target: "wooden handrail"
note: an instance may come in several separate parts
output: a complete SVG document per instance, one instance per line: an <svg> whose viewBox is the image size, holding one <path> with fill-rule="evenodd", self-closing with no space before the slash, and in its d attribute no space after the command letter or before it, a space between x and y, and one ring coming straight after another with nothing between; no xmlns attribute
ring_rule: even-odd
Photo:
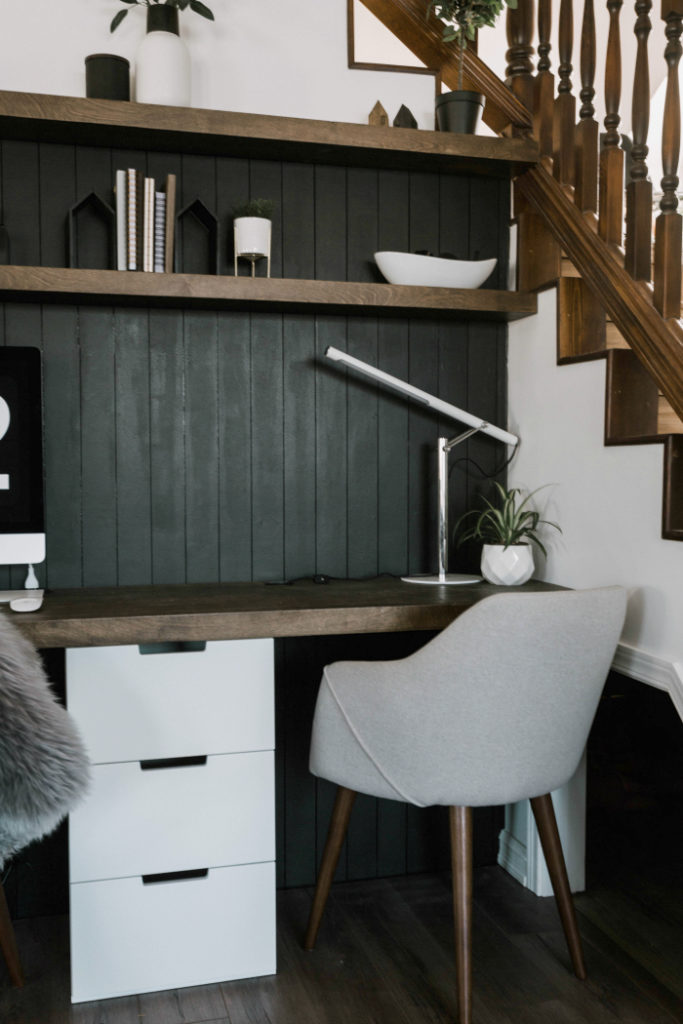
<svg viewBox="0 0 683 1024"><path fill-rule="evenodd" d="M680 324L663 320L652 304L652 288L641 282L635 282L559 185L542 165L538 165L517 178L517 187L535 211L540 214L549 229L566 252L582 277L601 299L607 313L627 340L638 357L659 384L661 390L679 417L683 418L683 329Z"/></svg>

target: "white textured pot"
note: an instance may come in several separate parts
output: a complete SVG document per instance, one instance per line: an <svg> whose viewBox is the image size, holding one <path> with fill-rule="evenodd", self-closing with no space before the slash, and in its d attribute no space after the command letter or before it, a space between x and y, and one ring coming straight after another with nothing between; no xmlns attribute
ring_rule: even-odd
<svg viewBox="0 0 683 1024"><path fill-rule="evenodd" d="M135 62L136 74L135 97L138 102L162 104L176 106L189 106L191 95L191 68L188 50L178 31L178 9L164 4L148 7L147 33L138 48Z"/></svg>
<svg viewBox="0 0 683 1024"><path fill-rule="evenodd" d="M240 217L234 219L234 239L236 256L257 257L269 256L271 243L271 220L263 217Z"/></svg>
<svg viewBox="0 0 683 1024"><path fill-rule="evenodd" d="M488 582L499 585L521 585L531 578L534 568L533 553L529 544L514 545L508 546L485 544L482 549L481 564L481 573Z"/></svg>

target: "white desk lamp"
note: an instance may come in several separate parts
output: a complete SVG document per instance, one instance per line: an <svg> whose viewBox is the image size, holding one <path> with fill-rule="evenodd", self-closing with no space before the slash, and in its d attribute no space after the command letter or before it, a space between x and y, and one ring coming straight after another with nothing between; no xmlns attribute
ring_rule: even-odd
<svg viewBox="0 0 683 1024"><path fill-rule="evenodd" d="M330 346L324 354L333 361L337 361L378 381L385 386L446 416L468 425L470 429L451 439L439 436L437 444L438 480L438 575L419 575L402 577L403 581L413 583L451 585L476 583L482 581L480 576L447 573L448 551L448 454L453 447L478 432L485 433L506 444L516 445L520 442L518 437L475 416L371 365Z"/></svg>

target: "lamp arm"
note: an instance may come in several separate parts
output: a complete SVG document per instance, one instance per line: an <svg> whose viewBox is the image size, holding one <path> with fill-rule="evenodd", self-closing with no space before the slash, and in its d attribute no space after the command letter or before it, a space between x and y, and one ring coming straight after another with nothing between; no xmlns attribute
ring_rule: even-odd
<svg viewBox="0 0 683 1024"><path fill-rule="evenodd" d="M506 444L518 445L518 437L477 417L418 388L336 348L329 346L324 354L333 361L337 361L371 377L388 387L446 416L466 424L475 430L485 433Z"/></svg>

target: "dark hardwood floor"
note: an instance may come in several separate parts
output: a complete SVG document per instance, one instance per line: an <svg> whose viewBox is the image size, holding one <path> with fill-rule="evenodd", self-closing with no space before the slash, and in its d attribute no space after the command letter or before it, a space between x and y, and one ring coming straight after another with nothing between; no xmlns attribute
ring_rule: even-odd
<svg viewBox="0 0 683 1024"><path fill-rule="evenodd" d="M279 895L279 970L277 976L70 1006L69 1000L67 919L63 916L23 919L16 925L28 980L23 991L9 987L4 967L0 968L0 1021L4 1024L192 1024L197 1021L228 1024L445 1024L456 1020L449 877L430 875L340 884L334 888L316 951L305 954L300 945L311 895L308 889L283 890ZM496 867L480 869L476 876L474 930L475 1024L669 1024L683 1021L683 903L679 881L627 870L622 866L576 899L589 976L584 984L573 977L552 900L536 899Z"/></svg>
<svg viewBox="0 0 683 1024"><path fill-rule="evenodd" d="M482 867L475 873L474 958L474 1024L668 1024L683 1022L683 877L679 839L683 805L683 727L665 694L620 684L605 694L589 746L589 800L586 892L575 897L589 976L585 983L573 977L553 900L536 898L496 867ZM301 947L311 896L310 888L279 891L279 968L277 976L71 1006L69 999L68 923L65 916L23 918L15 923L28 982L23 990L10 988L4 964L0 962L0 1024L406 1024L456 1024L450 879L438 873L334 885L316 950L306 954Z"/></svg>

